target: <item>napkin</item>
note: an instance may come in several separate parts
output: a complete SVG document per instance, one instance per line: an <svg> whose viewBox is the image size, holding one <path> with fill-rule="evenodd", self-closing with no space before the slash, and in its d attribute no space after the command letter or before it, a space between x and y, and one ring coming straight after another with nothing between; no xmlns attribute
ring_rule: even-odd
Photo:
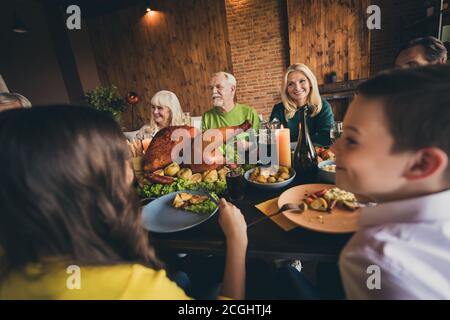
<svg viewBox="0 0 450 320"><path fill-rule="evenodd" d="M278 196L277 198L271 199L256 205L254 206L260 211L267 216L275 213L279 210L278 205ZM273 222L274 222L285 231L289 231L297 227L298 226L287 219L287 218L282 215L284 214L279 214L275 216L270 218Z"/></svg>

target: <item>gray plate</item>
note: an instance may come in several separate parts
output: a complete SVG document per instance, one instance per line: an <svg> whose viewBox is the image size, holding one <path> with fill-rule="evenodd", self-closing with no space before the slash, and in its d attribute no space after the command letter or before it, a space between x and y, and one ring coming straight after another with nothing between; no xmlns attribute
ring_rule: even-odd
<svg viewBox="0 0 450 320"><path fill-rule="evenodd" d="M296 175L295 169L291 168L290 169L290 173L291 177L289 179L282 182L270 183L260 183L253 181L250 180L250 176L252 172L252 171L256 169L254 168L245 172L244 177L248 183L260 189L270 190L279 189L284 187L291 183L294 179Z"/></svg>
<svg viewBox="0 0 450 320"><path fill-rule="evenodd" d="M170 233L189 229L202 223L210 218L217 212L218 208L217 208L210 214L198 214L175 208L171 205L177 193L186 192L199 195L207 195L201 191L177 191L158 198L150 203L143 207L142 211L144 228L149 231L160 233Z"/></svg>

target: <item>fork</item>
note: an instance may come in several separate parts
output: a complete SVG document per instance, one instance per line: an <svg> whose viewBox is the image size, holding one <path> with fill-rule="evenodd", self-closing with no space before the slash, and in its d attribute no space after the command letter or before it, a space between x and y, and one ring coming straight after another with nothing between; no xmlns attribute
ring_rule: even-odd
<svg viewBox="0 0 450 320"><path fill-rule="evenodd" d="M305 205L303 204L296 204L289 203L282 205L282 207L276 212L258 219L247 225L247 229L267 219L271 218L280 214L285 211L301 211L298 213L302 213L305 209Z"/></svg>

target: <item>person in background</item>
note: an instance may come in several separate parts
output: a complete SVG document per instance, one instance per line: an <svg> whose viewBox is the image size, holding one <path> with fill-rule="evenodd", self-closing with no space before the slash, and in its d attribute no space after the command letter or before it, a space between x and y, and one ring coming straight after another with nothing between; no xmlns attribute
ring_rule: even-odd
<svg viewBox="0 0 450 320"><path fill-rule="evenodd" d="M132 187L133 175L130 163L130 154L121 131L116 122L110 117L91 108L55 105L28 109L10 110L0 113L0 210L0 299L189 299L184 291L168 278L149 241L148 233L144 230L139 202ZM219 208L219 222L226 237L227 255L221 295L242 300L245 294L245 260L247 244L246 222L239 209L221 198ZM81 277L77 281L76 270Z"/></svg>
<svg viewBox="0 0 450 320"><path fill-rule="evenodd" d="M23 96L17 93L0 92L0 112L3 111L11 109L20 108L27 108L31 107L31 104L29 100Z"/></svg>
<svg viewBox="0 0 450 320"><path fill-rule="evenodd" d="M375 207L362 208L359 230L355 233L341 253L339 263L344 287L348 299L450 299L450 163L450 66L436 65L385 72L360 85L344 120L344 133L332 147L336 155L336 184L343 189L366 196L379 204Z"/></svg>
<svg viewBox="0 0 450 320"><path fill-rule="evenodd" d="M290 66L285 73L282 84L281 97L282 102L275 105L271 113L270 120L277 118L285 128L289 128L290 132L291 142L296 142L298 138L301 113L298 110L306 105L310 106L312 110L311 116L307 121L309 132L313 143L328 147L331 144L330 131L334 122L334 116L331 107L327 101L321 98L316 77L306 65L298 63Z"/></svg>
<svg viewBox="0 0 450 320"><path fill-rule="evenodd" d="M205 130L239 125L247 120L251 123L254 130L258 130L260 121L257 113L255 109L243 104L237 103L234 101L237 83L235 77L231 74L224 72L218 72L213 75L209 84L209 88L213 102L213 108L202 115L202 130Z"/></svg>
<svg viewBox="0 0 450 320"><path fill-rule="evenodd" d="M438 39L429 35L428 37L413 39L401 48L395 60L395 68L405 68L429 65L432 64L445 64L447 60L447 50L443 43Z"/></svg>

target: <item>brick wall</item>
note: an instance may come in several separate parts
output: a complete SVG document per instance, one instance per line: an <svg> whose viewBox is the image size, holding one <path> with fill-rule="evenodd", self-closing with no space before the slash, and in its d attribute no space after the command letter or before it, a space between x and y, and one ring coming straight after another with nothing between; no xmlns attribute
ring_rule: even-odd
<svg viewBox="0 0 450 320"><path fill-rule="evenodd" d="M274 104L280 101L280 92L281 82L284 72L289 64L289 51L288 22L286 0L225 0L226 8L228 35L231 51L233 71L238 82L237 91L237 100L256 108L258 112L268 117ZM430 35L437 35L437 22L432 19L426 19L426 8L439 2L439 0L371 0L372 4L380 5L381 11L381 19L382 29L372 31L370 40L371 44L370 71L371 75L391 67L396 54L401 44L416 37Z"/></svg>
<svg viewBox="0 0 450 320"><path fill-rule="evenodd" d="M228 30L234 74L237 80L237 98L238 102L247 104L255 108L267 118L270 114L274 104L280 102L280 91L281 81L289 61L288 55L287 12L284 0L226 0L226 9Z"/></svg>

